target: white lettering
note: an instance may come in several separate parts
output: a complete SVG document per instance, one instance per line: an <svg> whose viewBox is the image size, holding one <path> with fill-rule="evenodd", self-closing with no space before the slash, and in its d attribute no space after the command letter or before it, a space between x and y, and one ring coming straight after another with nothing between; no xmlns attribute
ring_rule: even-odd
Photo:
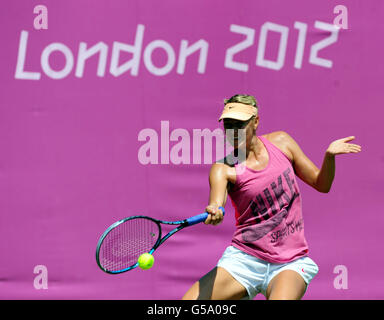
<svg viewBox="0 0 384 320"><path fill-rule="evenodd" d="M246 34L246 39L231 47L227 49L225 57L225 67L228 68L240 71L247 72L249 67L248 64L244 63L237 62L233 60L234 55L253 45L254 41L255 30L247 27L236 25L230 25L230 31L235 33Z"/></svg>
<svg viewBox="0 0 384 320"><path fill-rule="evenodd" d="M259 41L257 54L256 65L275 70L280 70L284 65L285 58L288 38L289 29L288 27L269 22L267 22L262 25ZM272 61L265 59L265 52L267 40L268 31L277 32L281 34L280 39L278 52L277 61Z"/></svg>
<svg viewBox="0 0 384 320"><path fill-rule="evenodd" d="M163 40L155 40L148 44L149 45L145 48L144 55L144 63L148 70L150 72L155 75L159 76L163 76L170 72L175 64L175 52L170 44ZM158 48L161 48L166 52L167 56L167 63L162 67L157 67L153 64L152 59L152 55L153 51Z"/></svg>
<svg viewBox="0 0 384 320"><path fill-rule="evenodd" d="M113 46L111 62L110 73L116 77L120 75L129 70L131 70L131 75L136 76L138 75L142 45L144 34L145 26L140 24L137 27L134 45L128 45L124 43L114 42ZM120 51L124 51L127 52L132 53L132 59L124 63L123 65L119 66Z"/></svg>
<svg viewBox="0 0 384 320"><path fill-rule="evenodd" d="M83 77L84 71L85 61L94 55L99 53L99 59L97 72L97 76L102 77L104 76L106 67L108 46L104 42L100 42L87 50L87 45L85 42L81 42L79 46L79 52L78 56L76 69L75 76L79 78Z"/></svg>
<svg viewBox="0 0 384 320"><path fill-rule="evenodd" d="M198 64L198 70L197 68L198 73L202 74L205 72L207 60L208 50L208 42L204 40L200 40L198 41L194 44L188 47L188 41L186 40L182 40L180 50L177 69L177 73L180 74L184 74L186 62L187 57L199 50L200 50L200 52Z"/></svg>
<svg viewBox="0 0 384 320"><path fill-rule="evenodd" d="M331 68L333 63L331 60L326 59L318 57L318 52L328 46L336 42L338 38L338 34L340 29L332 24L324 23L325 22L315 21L315 27L319 29L331 32L330 36L312 45L310 52L309 63L316 65L323 66L321 67Z"/></svg>
<svg viewBox="0 0 384 320"><path fill-rule="evenodd" d="M45 48L42 53L41 58L41 66L45 74L49 77L53 79L62 79L66 77L71 71L73 67L74 63L74 59L71 50L65 45L61 43L52 43ZM59 71L56 71L52 69L49 63L49 57L54 51L58 51L64 54L65 60L65 65L63 69Z"/></svg>
<svg viewBox="0 0 384 320"><path fill-rule="evenodd" d="M333 284L335 289L339 290L340 289L348 289L348 270L346 266L342 265L338 265L334 267L333 273L338 274L338 275L334 280Z"/></svg>
<svg viewBox="0 0 384 320"><path fill-rule="evenodd" d="M16 79L35 80L39 80L41 76L42 75L38 72L32 72L24 71L25 60L27 51L28 33L27 31L22 31L20 37L19 47L17 61L15 76Z"/></svg>
<svg viewBox="0 0 384 320"><path fill-rule="evenodd" d="M38 290L41 289L48 289L48 270L46 266L42 265L36 265L33 270L34 274L38 274L34 279L34 288Z"/></svg>

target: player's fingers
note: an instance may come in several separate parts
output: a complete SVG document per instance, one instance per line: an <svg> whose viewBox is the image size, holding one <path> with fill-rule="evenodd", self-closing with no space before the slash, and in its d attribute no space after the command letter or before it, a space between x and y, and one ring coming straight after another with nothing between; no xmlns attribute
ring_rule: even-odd
<svg viewBox="0 0 384 320"><path fill-rule="evenodd" d="M212 224L215 224L217 222L218 218L218 216L217 211L215 211L211 213L211 218Z"/></svg>
<svg viewBox="0 0 384 320"><path fill-rule="evenodd" d="M223 218L223 213L221 209L216 205L210 205L206 207L206 211L208 214L208 216L204 223L207 224L217 225L218 224L222 222Z"/></svg>
<svg viewBox="0 0 384 320"><path fill-rule="evenodd" d="M361 151L361 148L360 148L355 147L351 148L350 152L357 153Z"/></svg>
<svg viewBox="0 0 384 320"><path fill-rule="evenodd" d="M358 145L353 144L349 144L346 149L347 149L348 152L359 152L361 151L361 147Z"/></svg>
<svg viewBox="0 0 384 320"><path fill-rule="evenodd" d="M345 142L350 141L355 139L355 136L351 136L347 137L340 139L341 141Z"/></svg>
<svg viewBox="0 0 384 320"><path fill-rule="evenodd" d="M206 211L208 214L208 216L204 223L207 224L211 224L213 223L216 210L213 206L210 205L206 207Z"/></svg>
<svg viewBox="0 0 384 320"><path fill-rule="evenodd" d="M357 144L347 143L346 146L349 147L354 147L361 148L361 146Z"/></svg>
<svg viewBox="0 0 384 320"><path fill-rule="evenodd" d="M208 218L206 219L204 223L207 224L214 224L216 220L216 214L218 210L215 206L211 205L210 205L206 207L205 210L208 214Z"/></svg>
<svg viewBox="0 0 384 320"><path fill-rule="evenodd" d="M220 222L222 221L224 216L222 210L220 209L218 209L218 213L217 214L219 218Z"/></svg>
<svg viewBox="0 0 384 320"><path fill-rule="evenodd" d="M210 224L212 220L211 221L211 216L209 213L208 216L206 220L203 222L206 224Z"/></svg>
<svg viewBox="0 0 384 320"><path fill-rule="evenodd" d="M221 209L218 209L215 214L213 222L214 222L214 225L216 225L220 224L223 220L223 213Z"/></svg>

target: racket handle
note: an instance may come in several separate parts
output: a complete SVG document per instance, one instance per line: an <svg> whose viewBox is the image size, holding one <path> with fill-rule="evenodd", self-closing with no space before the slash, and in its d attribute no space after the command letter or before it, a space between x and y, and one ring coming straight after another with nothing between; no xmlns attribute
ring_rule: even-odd
<svg viewBox="0 0 384 320"><path fill-rule="evenodd" d="M204 213L194 216L188 219L187 218L187 222L189 226L203 222L207 219L209 213L205 212ZM219 209L221 209L223 213L224 216L225 214L225 209L223 207L219 207Z"/></svg>

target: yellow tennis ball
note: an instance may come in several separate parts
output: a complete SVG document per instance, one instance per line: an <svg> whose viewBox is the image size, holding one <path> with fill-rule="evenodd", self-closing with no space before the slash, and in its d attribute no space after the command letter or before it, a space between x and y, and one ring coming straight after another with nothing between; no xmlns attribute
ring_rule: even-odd
<svg viewBox="0 0 384 320"><path fill-rule="evenodd" d="M150 254L149 253L145 253L141 255L140 256L138 259L139 267L144 270L150 269L153 265L154 261L154 257Z"/></svg>

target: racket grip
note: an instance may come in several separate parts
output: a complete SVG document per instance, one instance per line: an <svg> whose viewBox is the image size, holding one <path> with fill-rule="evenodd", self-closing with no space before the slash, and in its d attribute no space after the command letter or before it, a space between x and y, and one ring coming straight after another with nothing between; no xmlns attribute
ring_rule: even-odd
<svg viewBox="0 0 384 320"><path fill-rule="evenodd" d="M204 213L194 216L188 219L187 218L187 222L189 226L203 222L207 219L209 213L205 212ZM225 214L225 209L223 207L219 207L219 209L221 209L223 213L224 216Z"/></svg>

